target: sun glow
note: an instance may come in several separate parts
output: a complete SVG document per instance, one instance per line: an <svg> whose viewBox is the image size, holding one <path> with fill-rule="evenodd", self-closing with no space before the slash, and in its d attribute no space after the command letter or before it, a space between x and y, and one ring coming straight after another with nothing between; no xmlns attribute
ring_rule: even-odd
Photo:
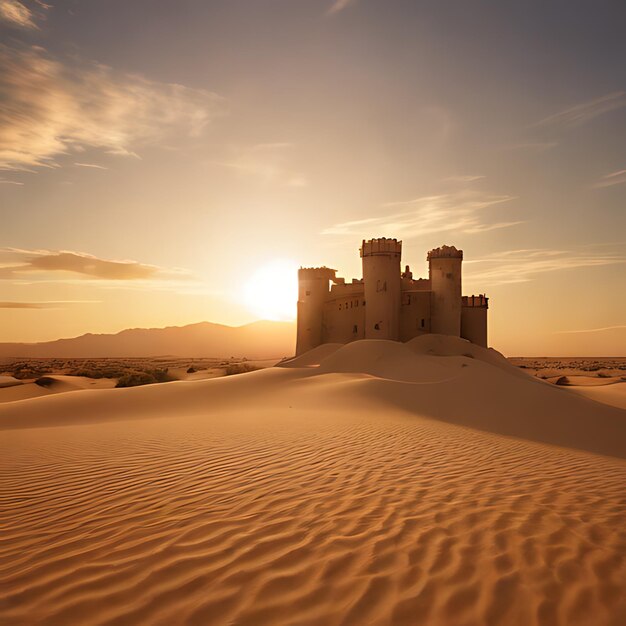
<svg viewBox="0 0 626 626"><path fill-rule="evenodd" d="M246 305L259 319L278 320L292 320L296 318L298 289L297 280L297 272L298 266L295 262L284 259L275 259L262 266L254 272L244 287L244 300Z"/></svg>

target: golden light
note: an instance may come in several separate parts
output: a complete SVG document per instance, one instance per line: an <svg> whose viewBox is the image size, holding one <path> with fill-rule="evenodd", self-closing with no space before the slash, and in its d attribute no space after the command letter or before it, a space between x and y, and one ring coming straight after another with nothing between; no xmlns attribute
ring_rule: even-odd
<svg viewBox="0 0 626 626"><path fill-rule="evenodd" d="M256 270L244 286L244 300L246 305L259 319L278 320L292 320L296 318L298 289L297 278L298 265L294 261L283 259L275 259Z"/></svg>

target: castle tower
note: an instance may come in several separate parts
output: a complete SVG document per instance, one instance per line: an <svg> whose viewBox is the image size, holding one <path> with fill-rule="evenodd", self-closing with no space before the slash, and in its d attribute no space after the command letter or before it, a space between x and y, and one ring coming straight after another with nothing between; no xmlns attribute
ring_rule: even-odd
<svg viewBox="0 0 626 626"><path fill-rule="evenodd" d="M399 340L399 325L401 298L401 271L400 267L402 242L395 239L380 238L363 241L360 253L362 260L365 303L365 339L376 339Z"/></svg>
<svg viewBox="0 0 626 626"><path fill-rule="evenodd" d="M462 304L461 279L463 252L452 246L444 246L429 251L427 258L429 265L429 275L431 283L431 332L441 334L457 336L461 336L461 314Z"/></svg>
<svg viewBox="0 0 626 626"><path fill-rule="evenodd" d="M318 268L300 268L298 272L298 280L299 284L297 308L297 333L296 356L323 343L323 309L324 303L329 294L329 282L335 279L336 270L324 267Z"/></svg>

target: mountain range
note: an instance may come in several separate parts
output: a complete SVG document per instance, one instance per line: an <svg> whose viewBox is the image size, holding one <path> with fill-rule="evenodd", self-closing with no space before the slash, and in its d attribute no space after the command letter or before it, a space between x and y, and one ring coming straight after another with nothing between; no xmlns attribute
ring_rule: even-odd
<svg viewBox="0 0 626 626"><path fill-rule="evenodd" d="M0 343L0 357L102 358L115 357L181 356L186 357L218 357L279 358L293 355L295 350L295 324L290 322L260 321L236 327L206 322L177 327L128 329L114 334L85 334L77 337L37 343Z"/></svg>

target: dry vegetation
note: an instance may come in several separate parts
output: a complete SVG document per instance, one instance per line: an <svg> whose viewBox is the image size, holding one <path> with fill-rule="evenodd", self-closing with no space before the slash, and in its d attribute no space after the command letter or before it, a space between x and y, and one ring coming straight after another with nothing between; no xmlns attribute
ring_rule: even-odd
<svg viewBox="0 0 626 626"><path fill-rule="evenodd" d="M601 378L618 377L626 378L626 357L516 357L508 359L512 364L527 371L527 372L540 378L546 379L558 376L593 376Z"/></svg>
<svg viewBox="0 0 626 626"><path fill-rule="evenodd" d="M84 377L94 379L112 379L117 381L117 387L126 387L172 381L188 375L208 370L217 370L217 375L232 375L255 370L259 367L244 359L156 357L147 357L143 358L98 358L94 359L32 358L6 359L0 362L0 375L12 376L23 381L33 381L49 375L63 375Z"/></svg>

